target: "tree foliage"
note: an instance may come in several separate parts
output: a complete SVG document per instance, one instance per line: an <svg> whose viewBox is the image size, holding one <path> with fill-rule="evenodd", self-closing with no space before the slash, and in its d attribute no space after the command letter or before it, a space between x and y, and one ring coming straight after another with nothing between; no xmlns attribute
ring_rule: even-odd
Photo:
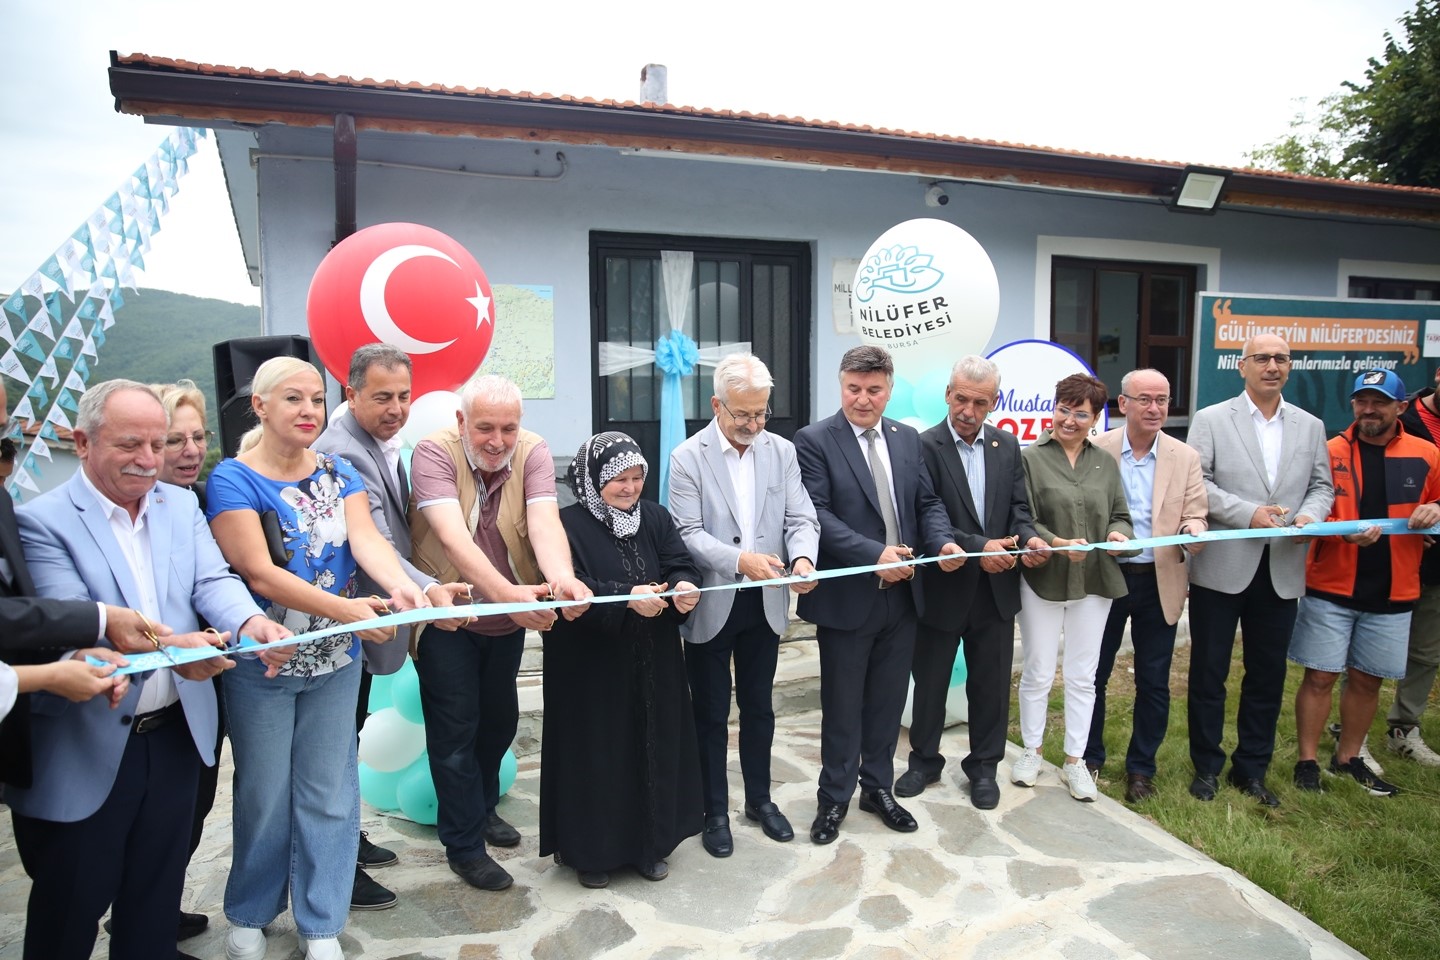
<svg viewBox="0 0 1440 960"><path fill-rule="evenodd" d="M1386 31L1382 58L1369 58L1363 83L1344 81L1343 90L1321 100L1314 115L1301 110L1291 122L1289 134L1246 154L1256 166L1318 176L1440 188L1440 0L1417 0L1416 8L1402 17L1403 38Z"/></svg>

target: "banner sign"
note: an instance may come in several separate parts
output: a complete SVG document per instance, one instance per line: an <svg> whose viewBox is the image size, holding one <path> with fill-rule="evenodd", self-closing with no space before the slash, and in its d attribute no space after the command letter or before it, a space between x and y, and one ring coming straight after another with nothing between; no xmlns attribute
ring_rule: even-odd
<svg viewBox="0 0 1440 960"><path fill-rule="evenodd" d="M1244 387L1237 366L1244 344L1252 336L1269 332L1287 341L1293 359L1284 392L1285 399L1321 418L1331 434L1347 428L1353 420L1349 399L1357 372L1373 369L1394 370L1410 392L1433 384L1432 366L1440 356L1440 302L1258 296L1205 292L1198 294L1194 410L1237 396Z"/></svg>

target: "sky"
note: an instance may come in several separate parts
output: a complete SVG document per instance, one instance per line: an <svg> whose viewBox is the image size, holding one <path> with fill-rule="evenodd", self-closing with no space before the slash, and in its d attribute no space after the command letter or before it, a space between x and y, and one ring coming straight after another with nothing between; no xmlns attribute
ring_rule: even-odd
<svg viewBox="0 0 1440 960"><path fill-rule="evenodd" d="M224 65L627 100L637 97L641 67L650 62L667 65L671 101L681 105L762 112L1169 161L1245 166L1244 152L1284 135L1303 98L1312 104L1362 73L1414 0L1216 0L1196 6L1140 0L993 2L866 4L836 0L825 6L769 0L728 0L723 4L496 3L476 0L399 4L359 0L254 0L223 5L203 0L0 0L0 25L8 41L0 72L0 297L18 287L155 149L170 130L116 113L108 85L108 50ZM206 140L180 185L140 277L140 285L258 305L243 262L213 140Z"/></svg>

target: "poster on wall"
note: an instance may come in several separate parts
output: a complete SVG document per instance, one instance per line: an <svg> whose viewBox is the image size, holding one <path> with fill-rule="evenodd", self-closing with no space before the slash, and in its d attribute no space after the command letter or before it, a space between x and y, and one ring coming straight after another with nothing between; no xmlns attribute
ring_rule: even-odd
<svg viewBox="0 0 1440 960"><path fill-rule="evenodd" d="M490 349L478 373L503 375L518 384L524 399L552 399L555 395L554 295L551 285L493 284L492 289L497 320Z"/></svg>
<svg viewBox="0 0 1440 960"><path fill-rule="evenodd" d="M1330 433L1341 431L1353 421L1349 400L1356 372L1384 368L1398 373L1409 393L1432 384L1431 366L1440 358L1440 337L1433 344L1428 335L1431 324L1440 329L1440 302L1288 297L1202 292L1198 294L1194 410L1237 396L1243 388L1237 365L1247 338L1266 332L1287 341L1292 357L1284 398L1322 419Z"/></svg>

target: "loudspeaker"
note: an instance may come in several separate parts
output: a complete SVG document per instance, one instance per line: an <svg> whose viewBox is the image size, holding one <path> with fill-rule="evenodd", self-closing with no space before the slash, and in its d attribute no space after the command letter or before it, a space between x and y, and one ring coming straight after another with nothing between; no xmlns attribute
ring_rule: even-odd
<svg viewBox="0 0 1440 960"><path fill-rule="evenodd" d="M323 385L328 386L323 365L308 338L299 336L273 336L235 339L214 344L213 351L217 400L219 404L219 425L222 456L235 457L241 437L257 423L251 408L251 382L260 365L273 357L290 356L306 360L318 369Z"/></svg>

